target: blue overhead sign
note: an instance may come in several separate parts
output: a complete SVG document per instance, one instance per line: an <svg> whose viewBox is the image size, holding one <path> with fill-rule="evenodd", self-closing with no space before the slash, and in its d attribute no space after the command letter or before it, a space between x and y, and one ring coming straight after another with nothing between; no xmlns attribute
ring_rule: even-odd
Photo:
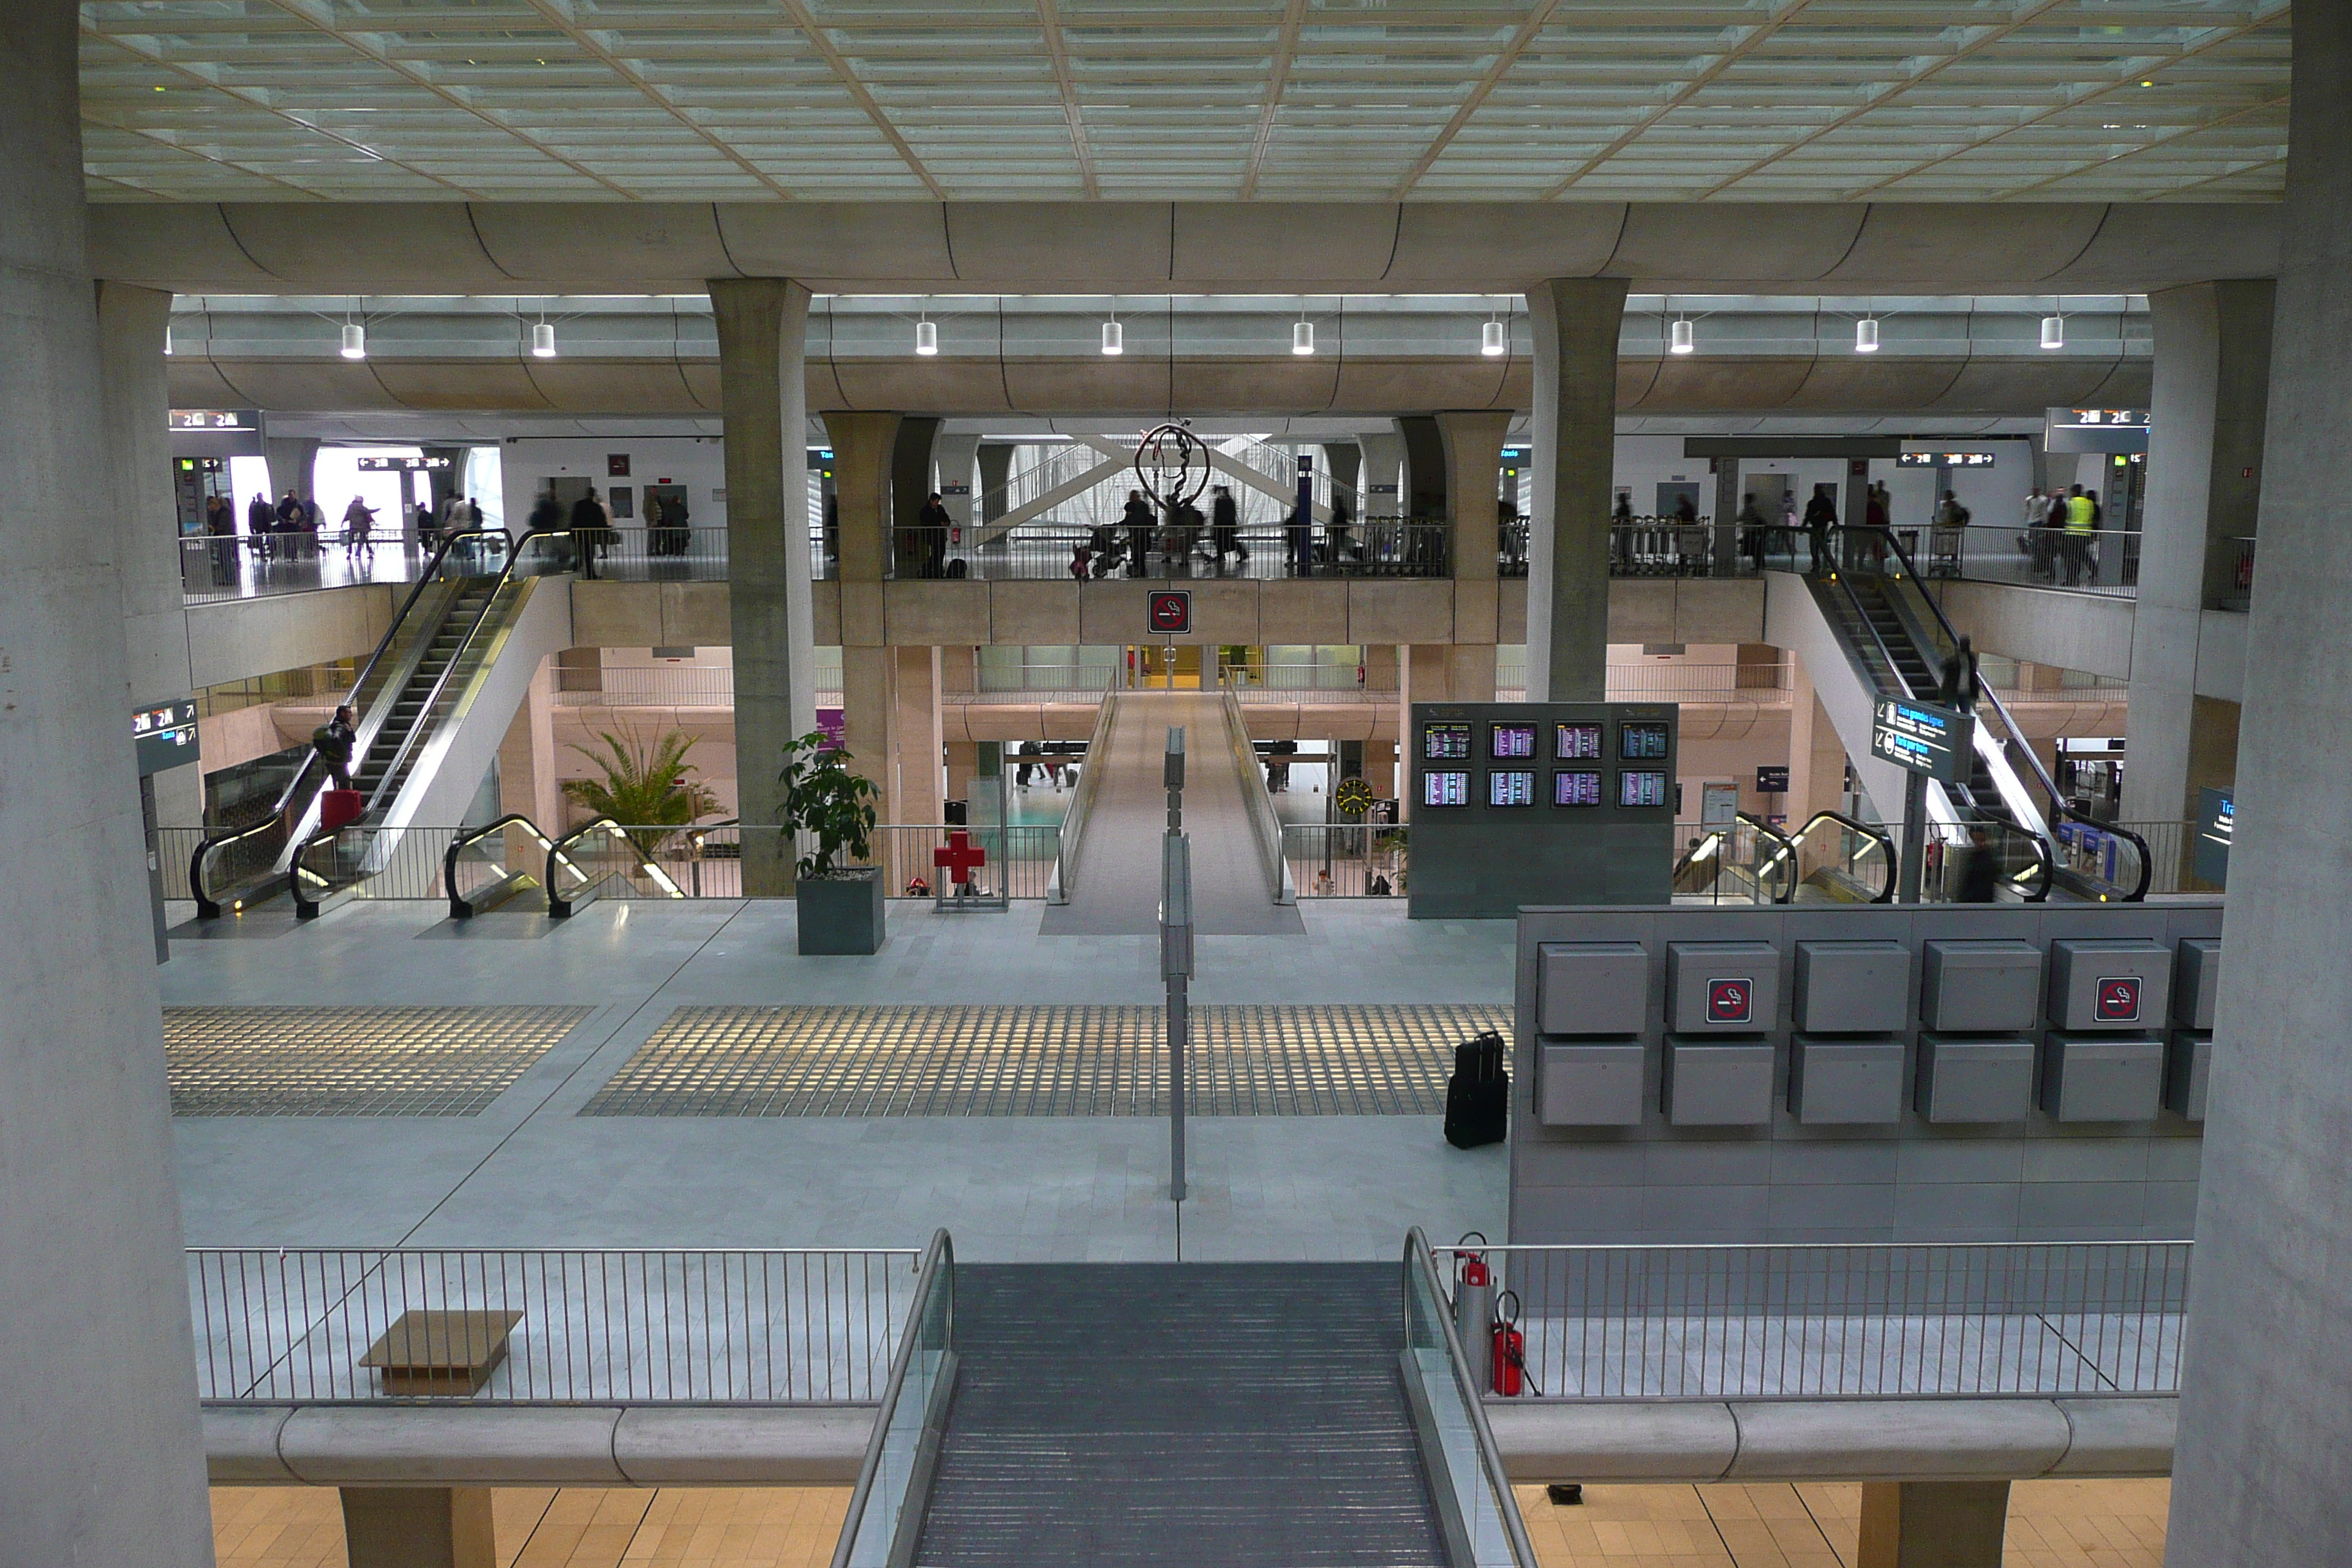
<svg viewBox="0 0 2352 1568"><path fill-rule="evenodd" d="M2199 817L2192 854L2192 871L2199 879L2225 888L2234 834L2234 808L2233 789L2200 787Z"/></svg>

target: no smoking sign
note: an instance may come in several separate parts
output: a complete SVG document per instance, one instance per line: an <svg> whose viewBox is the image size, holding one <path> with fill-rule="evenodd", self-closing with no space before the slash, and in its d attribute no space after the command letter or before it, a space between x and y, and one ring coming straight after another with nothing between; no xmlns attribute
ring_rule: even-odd
<svg viewBox="0 0 2352 1568"><path fill-rule="evenodd" d="M2141 983L2137 976L2102 977L2098 983L2094 1014L2098 1022L2130 1023L2138 1022L2140 1015Z"/></svg>
<svg viewBox="0 0 2352 1568"><path fill-rule="evenodd" d="M1188 634L1191 628L1191 596L1189 591L1163 590L1150 593L1148 603L1148 626L1153 634L1171 636Z"/></svg>
<svg viewBox="0 0 2352 1568"><path fill-rule="evenodd" d="M1707 1003L1707 1020L1710 1024L1724 1025L1746 1024L1750 1022L1753 987L1745 977L1731 979L1712 979L1708 982Z"/></svg>

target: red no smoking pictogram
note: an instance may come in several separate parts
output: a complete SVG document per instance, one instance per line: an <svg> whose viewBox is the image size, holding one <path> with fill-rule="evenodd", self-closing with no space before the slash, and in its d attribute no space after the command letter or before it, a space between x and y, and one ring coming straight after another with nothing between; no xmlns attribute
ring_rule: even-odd
<svg viewBox="0 0 2352 1568"><path fill-rule="evenodd" d="M1708 982L1707 1018L1711 1024L1739 1024L1749 1022L1752 1005L1752 984L1745 977L1733 979L1713 979Z"/></svg>
<svg viewBox="0 0 2352 1568"><path fill-rule="evenodd" d="M1179 636L1190 632L1191 614L1189 591L1168 590L1151 592L1148 605L1148 625L1152 633Z"/></svg>
<svg viewBox="0 0 2352 1568"><path fill-rule="evenodd" d="M2141 981L2137 976L2102 977L2097 983L2095 1017L2103 1022L2137 1022L2140 1012Z"/></svg>

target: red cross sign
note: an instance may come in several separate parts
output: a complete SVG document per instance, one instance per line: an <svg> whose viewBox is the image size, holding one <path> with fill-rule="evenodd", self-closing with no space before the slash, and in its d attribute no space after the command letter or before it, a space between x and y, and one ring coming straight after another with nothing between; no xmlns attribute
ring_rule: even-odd
<svg viewBox="0 0 2352 1568"><path fill-rule="evenodd" d="M1716 1024L1744 1024L1749 1022L1752 1004L1752 987L1746 978L1710 980L1708 984L1707 1021Z"/></svg>
<svg viewBox="0 0 2352 1568"><path fill-rule="evenodd" d="M2101 1022L2137 1022L2140 1015L2140 979L2136 976L2101 978L2097 983L2095 1016Z"/></svg>
<svg viewBox="0 0 2352 1568"><path fill-rule="evenodd" d="M950 885L970 882L971 871L988 863L985 849L971 843L968 830L957 829L950 833L948 845L931 852L935 868L950 871Z"/></svg>

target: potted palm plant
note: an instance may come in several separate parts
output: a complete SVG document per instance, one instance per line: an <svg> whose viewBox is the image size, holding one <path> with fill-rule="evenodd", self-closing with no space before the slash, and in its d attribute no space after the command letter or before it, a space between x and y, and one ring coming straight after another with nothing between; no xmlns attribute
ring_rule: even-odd
<svg viewBox="0 0 2352 1568"><path fill-rule="evenodd" d="M796 861L798 951L803 954L875 954L886 940L884 888L879 868L850 863L869 858L878 792L871 781L848 770L848 756L822 731L812 731L785 744L780 775L780 824L788 844L813 843L812 851Z"/></svg>
<svg viewBox="0 0 2352 1568"><path fill-rule="evenodd" d="M694 739L674 730L648 743L633 733L599 732L602 748L572 747L603 773L604 777L569 780L562 786L565 796L595 815L621 824L642 853L652 858L672 833L718 811L714 792L693 776L699 770L684 761Z"/></svg>

